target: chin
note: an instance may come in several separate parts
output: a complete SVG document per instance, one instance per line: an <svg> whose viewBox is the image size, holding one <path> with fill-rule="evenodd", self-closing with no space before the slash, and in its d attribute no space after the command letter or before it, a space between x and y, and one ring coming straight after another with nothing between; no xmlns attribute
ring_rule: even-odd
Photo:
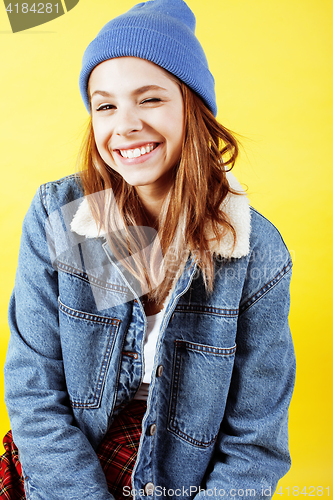
<svg viewBox="0 0 333 500"><path fill-rule="evenodd" d="M134 177L123 177L126 183L134 187L138 187L152 185L154 184L159 180L154 178L146 179L141 175L142 176Z"/></svg>

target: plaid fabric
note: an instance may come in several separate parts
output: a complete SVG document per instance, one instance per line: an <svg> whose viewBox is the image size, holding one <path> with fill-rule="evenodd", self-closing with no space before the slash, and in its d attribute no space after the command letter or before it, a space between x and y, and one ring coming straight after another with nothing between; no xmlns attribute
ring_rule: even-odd
<svg viewBox="0 0 333 500"><path fill-rule="evenodd" d="M146 402L137 400L133 400L125 407L115 419L112 425L98 448L97 454L105 474L109 490L117 500L129 499L123 496L123 486L131 486L131 475L136 459L141 433L141 424L143 416L146 410ZM5 454L0 457L0 500L25 500L24 483L21 466L18 455L18 450L13 441L11 430L4 437L3 442L5 449Z"/></svg>
<svg viewBox="0 0 333 500"><path fill-rule="evenodd" d="M4 436L3 443L5 450L5 454L0 457L0 500L25 500L24 486L24 482L22 474L22 470L18 455L18 451L12 439L12 432L10 431Z"/></svg>
<svg viewBox="0 0 333 500"><path fill-rule="evenodd" d="M116 500L121 500L129 496L123 497L123 488L126 486L131 486L131 475L136 459L141 433L141 427L142 419L146 410L146 402L139 400L132 400L119 414L115 419L108 432L98 448L97 453L107 480L109 491L115 496Z"/></svg>

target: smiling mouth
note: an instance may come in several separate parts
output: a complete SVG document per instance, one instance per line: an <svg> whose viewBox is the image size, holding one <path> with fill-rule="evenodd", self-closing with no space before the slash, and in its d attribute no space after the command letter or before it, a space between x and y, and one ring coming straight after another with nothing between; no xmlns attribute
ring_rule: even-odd
<svg viewBox="0 0 333 500"><path fill-rule="evenodd" d="M133 149L121 150L119 149L117 150L122 157L131 159L132 158L137 158L144 155L148 154L152 151L158 147L159 143L147 143L146 145Z"/></svg>

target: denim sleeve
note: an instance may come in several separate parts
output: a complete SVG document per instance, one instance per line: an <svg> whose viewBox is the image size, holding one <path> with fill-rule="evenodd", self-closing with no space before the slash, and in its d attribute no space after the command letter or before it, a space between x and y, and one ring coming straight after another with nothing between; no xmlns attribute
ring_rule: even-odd
<svg viewBox="0 0 333 500"><path fill-rule="evenodd" d="M18 447L25 478L26 497L32 500L61 500L66 499L81 500L86 497L92 500L112 500L113 496L108 491L106 480L96 453L85 436L76 425L69 402L64 375L58 319L58 289L57 272L52 266L49 253L50 248L46 240L45 227L48 215L38 191L24 220L15 287L10 303L9 318L11 333L5 367L5 397L12 428L14 441Z"/></svg>
<svg viewBox="0 0 333 500"><path fill-rule="evenodd" d="M242 302L238 323L236 356L224 419L221 426L214 455L209 468L203 490L194 498L206 496L206 492L217 498L225 497L234 498L270 498L273 494L278 481L290 469L290 458L288 446L288 409L294 385L295 369L295 356L288 322L289 304L289 288L291 273L291 261L287 260L264 284Z"/></svg>

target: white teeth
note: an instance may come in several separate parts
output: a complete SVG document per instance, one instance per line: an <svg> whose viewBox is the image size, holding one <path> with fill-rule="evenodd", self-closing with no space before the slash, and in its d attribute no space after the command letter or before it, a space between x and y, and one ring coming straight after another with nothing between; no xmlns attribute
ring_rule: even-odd
<svg viewBox="0 0 333 500"><path fill-rule="evenodd" d="M131 149L127 150L119 150L121 155L122 156L126 158L136 158L140 157L140 156L150 152L154 149L154 145L152 144L148 144L147 146L143 146L140 148Z"/></svg>

